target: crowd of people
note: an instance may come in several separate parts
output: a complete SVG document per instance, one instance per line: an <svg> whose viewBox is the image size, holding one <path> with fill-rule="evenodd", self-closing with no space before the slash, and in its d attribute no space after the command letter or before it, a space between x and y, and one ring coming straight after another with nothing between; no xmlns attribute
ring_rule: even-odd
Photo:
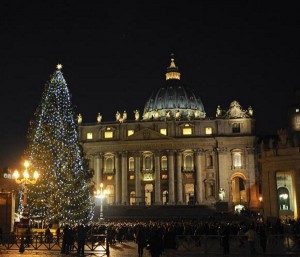
<svg viewBox="0 0 300 257"><path fill-rule="evenodd" d="M287 224L278 219L276 222L270 222L254 221L248 222L236 220L234 221L223 221L211 219L205 221L201 220L167 221L107 221L100 223L95 223L84 226L71 227L67 225L56 231L57 237L62 237L62 253L68 253L73 250L74 241L77 241L77 250L78 254L84 254L84 248L85 242L96 235L100 235L96 240L103 240L107 247L118 244L122 244L126 241L135 241L137 245L139 257L143 256L144 248L150 251L152 257L159 257L163 252L172 249L177 249L178 245L178 236L184 236L191 235L195 237L199 236L215 236L220 239L220 244L225 255L230 253L230 238L236 238L239 242L239 247L246 247L247 244L252 255L258 250L255 247L255 241L259 241L262 252L266 253L267 239L267 235L281 235L285 233L293 234L298 241L300 246L300 221L293 220L289 220ZM197 243L201 244L200 240L196 239Z"/></svg>
<svg viewBox="0 0 300 257"><path fill-rule="evenodd" d="M72 227L68 225L57 228L54 235L50 225L45 229L44 240L49 243L55 241L60 244L62 253L69 253L75 251L75 241L77 246L76 252L80 255L84 255L84 247L87 241L91 241L99 243L108 248L117 244L122 244L126 241L134 241L137 245L138 257L142 257L145 249L149 250L152 257L159 257L164 251L168 252L177 249L179 245L179 237L192 236L195 240L195 244L201 245L201 237L205 236L219 239L222 248L225 255L230 253L230 242L234 237L237 241L239 247L249 247L250 254L254 254L257 251L255 242L259 242L261 252L265 253L267 248L267 237L270 235L282 235L286 233L294 236L300 249L300 220L294 220L288 219L283 222L279 219L274 222L258 220L222 220L211 217L206 220L166 220L162 221L156 220L139 221L135 220L128 221L120 220L106 220L99 223L91 223L87 225L80 225ZM0 233L0 241L2 241L2 236Z"/></svg>

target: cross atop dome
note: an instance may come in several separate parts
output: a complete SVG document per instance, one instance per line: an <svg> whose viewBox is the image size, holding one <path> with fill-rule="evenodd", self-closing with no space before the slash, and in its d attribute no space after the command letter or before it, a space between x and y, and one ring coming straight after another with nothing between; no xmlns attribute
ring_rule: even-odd
<svg viewBox="0 0 300 257"><path fill-rule="evenodd" d="M178 72L178 68L175 64L174 54L171 54L171 62L169 67L167 67L166 80L174 79L176 80L180 80L180 75L181 75L179 71Z"/></svg>

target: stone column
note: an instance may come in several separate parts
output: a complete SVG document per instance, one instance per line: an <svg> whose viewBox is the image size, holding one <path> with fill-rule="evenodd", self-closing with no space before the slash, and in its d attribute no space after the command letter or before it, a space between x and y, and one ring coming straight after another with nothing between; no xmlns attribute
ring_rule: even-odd
<svg viewBox="0 0 300 257"><path fill-rule="evenodd" d="M120 162L119 153L116 153L115 156L115 191L115 202L118 206L121 202L121 177Z"/></svg>
<svg viewBox="0 0 300 257"><path fill-rule="evenodd" d="M247 167L249 179L248 178L249 184L249 191L247 191L247 193L249 196L248 201L250 204L250 208L257 208L257 210L260 206L260 203L258 197L258 188L256 184L255 171L255 165L254 148L249 148L251 147L247 148Z"/></svg>
<svg viewBox="0 0 300 257"><path fill-rule="evenodd" d="M196 188L196 200L198 204L202 203L203 201L203 182L202 184L203 178L203 174L205 162L204 157L203 151L202 149L198 149L195 151L196 167L196 175L195 180Z"/></svg>
<svg viewBox="0 0 300 257"><path fill-rule="evenodd" d="M103 162L103 154L101 153L97 153L97 154L94 159L95 167L94 165L95 169L94 168L95 172L95 176L96 188L100 188L100 183L102 182L102 178Z"/></svg>
<svg viewBox="0 0 300 257"><path fill-rule="evenodd" d="M231 160L231 156L229 155L226 147L219 147L216 149L218 153L217 155L218 161L217 159L218 165L218 176L219 188L217 188L217 199L220 188L223 188L225 191L225 196L224 201L229 202L227 203L231 204L232 195L231 188L231 179L228 175L228 167L231 167L230 163L228 163L228 159Z"/></svg>
<svg viewBox="0 0 300 257"><path fill-rule="evenodd" d="M136 202L138 205L141 201L141 178L140 173L141 175L140 158L140 153L136 153L135 156L135 185L136 197Z"/></svg>
<svg viewBox="0 0 300 257"><path fill-rule="evenodd" d="M175 151L171 150L169 151L168 152L168 161L169 179L169 202L170 204L174 204L175 202L174 182L174 152Z"/></svg>
<svg viewBox="0 0 300 257"><path fill-rule="evenodd" d="M128 169L127 160L127 152L123 152L122 155L122 204L127 205L128 203L128 175L127 177L128 172L127 167Z"/></svg>
<svg viewBox="0 0 300 257"><path fill-rule="evenodd" d="M155 203L156 205L160 205L162 204L161 193L161 168L160 161L161 159L160 152L155 152Z"/></svg>
<svg viewBox="0 0 300 257"><path fill-rule="evenodd" d="M182 175L182 153L181 151L177 151L177 202L178 204L182 204L183 202L183 192Z"/></svg>

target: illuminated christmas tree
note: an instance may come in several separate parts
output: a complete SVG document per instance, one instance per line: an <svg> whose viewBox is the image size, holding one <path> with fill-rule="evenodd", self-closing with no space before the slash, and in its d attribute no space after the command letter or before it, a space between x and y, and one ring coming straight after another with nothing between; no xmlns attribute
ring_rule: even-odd
<svg viewBox="0 0 300 257"><path fill-rule="evenodd" d="M61 71L62 66L57 64L57 69L46 83L41 102L35 113L35 116L30 125L28 134L29 146L26 155L34 169L39 171L41 176L36 184L29 187L28 196L29 213L31 217L39 217L53 223L58 222L62 224L66 224L85 223L91 220L93 216L93 210L92 193L89 184L91 180L92 176L87 168L86 162L83 157L83 151L79 143L78 128L72 106L68 87Z"/></svg>

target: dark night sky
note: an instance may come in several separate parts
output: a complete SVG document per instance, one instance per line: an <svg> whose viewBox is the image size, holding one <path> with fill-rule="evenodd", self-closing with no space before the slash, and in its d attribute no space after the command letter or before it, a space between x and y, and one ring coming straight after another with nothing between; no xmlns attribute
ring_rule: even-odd
<svg viewBox="0 0 300 257"><path fill-rule="evenodd" d="M261 1L183 1L68 1L0 1L0 82L1 88L0 167L19 165L23 152L26 147L26 136L29 122L40 101L45 82L53 72L57 63L63 63L63 72L71 93L76 113L82 113L84 122L95 122L98 111L103 114L103 121L114 121L116 111L127 111L129 119L133 119L133 110L138 109L142 111L145 103L153 90L164 85L166 67L170 64L170 53L175 53L175 60L181 71L183 83L196 90L202 99L207 115L213 117L218 103L224 109L228 107L231 101L238 100L244 109L252 105L257 123L257 133L262 134L274 134L278 128L286 127L286 111L289 104L295 102L294 89L298 87L300 79L299 66L300 27L299 18L299 9L284 2L276 6L273 2Z"/></svg>

